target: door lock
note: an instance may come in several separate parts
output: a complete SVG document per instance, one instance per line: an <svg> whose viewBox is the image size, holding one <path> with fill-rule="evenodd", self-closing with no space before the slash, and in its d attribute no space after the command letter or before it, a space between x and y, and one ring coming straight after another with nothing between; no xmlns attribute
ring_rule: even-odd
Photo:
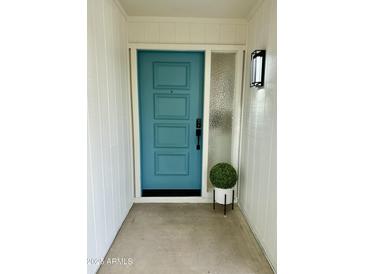
<svg viewBox="0 0 365 274"><path fill-rule="evenodd" d="M201 129L201 119L199 118L197 119L196 120L196 128L197 144L196 149L199 150L200 150L201 146L200 145L200 139L202 130Z"/></svg>

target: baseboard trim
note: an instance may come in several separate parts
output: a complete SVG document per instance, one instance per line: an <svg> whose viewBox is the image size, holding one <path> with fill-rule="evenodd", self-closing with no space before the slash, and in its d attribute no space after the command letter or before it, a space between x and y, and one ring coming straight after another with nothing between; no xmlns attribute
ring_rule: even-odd
<svg viewBox="0 0 365 274"><path fill-rule="evenodd" d="M257 234L255 230L252 226L245 212L245 210L240 207L239 203L237 203L237 207L239 208L241 213L246 221L255 239L263 253L269 264L273 272L276 274L277 272L267 253L265 249L262 245L260 241L257 236Z"/></svg>

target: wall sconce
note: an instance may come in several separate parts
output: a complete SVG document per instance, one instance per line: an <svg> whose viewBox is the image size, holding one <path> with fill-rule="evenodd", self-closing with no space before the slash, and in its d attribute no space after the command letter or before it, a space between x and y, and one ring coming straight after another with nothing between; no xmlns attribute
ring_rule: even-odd
<svg viewBox="0 0 365 274"><path fill-rule="evenodd" d="M256 50L251 53L251 76L250 87L262 87L264 86L265 66L265 57L266 51L264 50Z"/></svg>

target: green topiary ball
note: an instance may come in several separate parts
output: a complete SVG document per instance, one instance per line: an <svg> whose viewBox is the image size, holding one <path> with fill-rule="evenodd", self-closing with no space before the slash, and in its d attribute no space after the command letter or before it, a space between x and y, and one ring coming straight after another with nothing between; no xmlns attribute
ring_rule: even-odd
<svg viewBox="0 0 365 274"><path fill-rule="evenodd" d="M210 180L215 187L225 189L231 188L235 185L238 178L236 171L230 164L226 163L219 163L212 167L212 168L210 172Z"/></svg>

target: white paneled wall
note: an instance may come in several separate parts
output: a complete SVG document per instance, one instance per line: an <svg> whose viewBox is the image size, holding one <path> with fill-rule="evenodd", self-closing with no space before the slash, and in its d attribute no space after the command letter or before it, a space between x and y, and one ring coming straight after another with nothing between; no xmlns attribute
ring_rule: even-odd
<svg viewBox="0 0 365 274"><path fill-rule="evenodd" d="M122 11L113 0L88 0L88 7L88 137L88 259L102 259L106 254L116 234L121 226L133 203L132 164L131 112L128 76L127 24ZM99 266L89 261L88 268L88 273L95 273Z"/></svg>
<svg viewBox="0 0 365 274"><path fill-rule="evenodd" d="M158 43L193 44L245 44L246 33L247 25L245 20L237 19L208 19L186 18L169 18L147 17L129 17L128 22L129 34L128 38L130 43Z"/></svg>
<svg viewBox="0 0 365 274"><path fill-rule="evenodd" d="M242 124L242 133L240 171L240 181L239 204L256 236L266 253L272 265L276 270L276 197L277 193L276 188L277 183L276 178L276 123L277 119L276 104L277 100L276 83L276 0L264 0L261 5L257 8L248 24L246 76L245 74L246 79L250 79L250 71L249 69L251 52L256 49L267 49L265 84L264 89L249 88L249 80L246 81L244 97L244 106Z"/></svg>

